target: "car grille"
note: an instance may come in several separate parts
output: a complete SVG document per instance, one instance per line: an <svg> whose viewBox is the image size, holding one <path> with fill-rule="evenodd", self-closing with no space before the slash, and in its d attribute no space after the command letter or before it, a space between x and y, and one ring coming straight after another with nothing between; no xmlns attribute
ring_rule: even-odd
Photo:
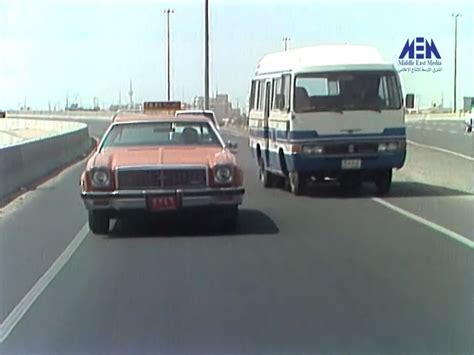
<svg viewBox="0 0 474 355"><path fill-rule="evenodd" d="M164 169L136 170L117 170L117 185L119 189L143 189L180 188L194 188L205 187L207 184L207 176L205 168L196 168L192 169Z"/></svg>
<svg viewBox="0 0 474 355"><path fill-rule="evenodd" d="M324 146L324 154L334 155L361 154L363 155L369 154L376 154L378 150L378 143L342 143L338 144L329 144Z"/></svg>

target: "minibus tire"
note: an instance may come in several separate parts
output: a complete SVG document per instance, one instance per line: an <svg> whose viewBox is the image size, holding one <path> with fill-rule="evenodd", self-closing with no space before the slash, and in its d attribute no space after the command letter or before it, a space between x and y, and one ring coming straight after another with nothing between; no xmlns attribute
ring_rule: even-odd
<svg viewBox="0 0 474 355"><path fill-rule="evenodd" d="M392 180L392 169L388 169L378 173L375 178L375 183L377 190L377 194L382 195L388 194L391 188Z"/></svg>
<svg viewBox="0 0 474 355"><path fill-rule="evenodd" d="M302 194L304 190L304 181L300 173L296 172L290 172L288 175L288 179L289 189L293 194L297 196Z"/></svg>
<svg viewBox="0 0 474 355"><path fill-rule="evenodd" d="M273 186L274 177L272 173L265 169L265 165L263 157L260 157L259 162L259 179L261 182L264 188L269 188Z"/></svg>

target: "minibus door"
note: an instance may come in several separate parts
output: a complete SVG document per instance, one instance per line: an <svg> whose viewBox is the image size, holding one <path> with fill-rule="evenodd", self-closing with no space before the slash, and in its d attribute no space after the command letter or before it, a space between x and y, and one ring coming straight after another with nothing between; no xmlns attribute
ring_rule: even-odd
<svg viewBox="0 0 474 355"><path fill-rule="evenodd" d="M269 166L270 164L269 159L270 155L269 151L270 145L270 141L272 138L270 134L269 125L268 123L269 119L270 110L271 88L271 82L269 79L267 82L266 80L265 92L264 115L264 126L265 148L265 157L266 165Z"/></svg>

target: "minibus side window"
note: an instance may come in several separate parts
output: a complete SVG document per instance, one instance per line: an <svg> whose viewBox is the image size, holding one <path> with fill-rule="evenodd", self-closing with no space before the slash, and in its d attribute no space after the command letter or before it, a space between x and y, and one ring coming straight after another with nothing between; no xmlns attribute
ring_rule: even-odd
<svg viewBox="0 0 474 355"><path fill-rule="evenodd" d="M254 79L251 83L251 89L249 101L249 107L251 111L254 107L255 109L255 103L256 85L257 83Z"/></svg>
<svg viewBox="0 0 474 355"><path fill-rule="evenodd" d="M259 85L259 93L258 108L257 106L258 111L263 111L264 106L265 92L265 82L264 80L260 80Z"/></svg>
<svg viewBox="0 0 474 355"><path fill-rule="evenodd" d="M256 89L255 94L255 98L252 106L254 110L258 110L259 105L259 101L260 97L261 86L259 81L255 81Z"/></svg>
<svg viewBox="0 0 474 355"><path fill-rule="evenodd" d="M273 92L272 109L275 110L280 110L281 108L280 103L282 96L282 92L281 87L282 79L283 78L279 77L273 80L273 85L274 87Z"/></svg>
<svg viewBox="0 0 474 355"><path fill-rule="evenodd" d="M282 110L287 111L289 111L290 105L290 94L291 80L291 76L288 74L286 74L282 76L282 88L281 92L283 95L283 101Z"/></svg>

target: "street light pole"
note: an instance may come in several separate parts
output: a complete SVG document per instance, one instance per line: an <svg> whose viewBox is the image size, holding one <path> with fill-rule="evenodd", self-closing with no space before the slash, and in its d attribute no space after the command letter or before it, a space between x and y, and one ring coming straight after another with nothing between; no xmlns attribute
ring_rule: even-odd
<svg viewBox="0 0 474 355"><path fill-rule="evenodd" d="M204 109L209 110L209 1L205 0L204 19L204 33L205 31L204 40L204 57L205 55L204 62Z"/></svg>
<svg viewBox="0 0 474 355"><path fill-rule="evenodd" d="M167 8L169 9L164 10L165 15L166 13L167 21L167 100L170 101L171 99L171 71L170 60L171 62L170 55L170 14L175 12L173 11L175 10Z"/></svg>
<svg viewBox="0 0 474 355"><path fill-rule="evenodd" d="M457 109L457 79L457 19L462 15L458 13L456 14L453 13L452 16L454 19L454 71L454 87L453 108L453 113L456 113Z"/></svg>
<svg viewBox="0 0 474 355"><path fill-rule="evenodd" d="M291 40L290 37L285 37L287 36L283 37L282 41L284 42L284 50L287 51L288 49L288 42Z"/></svg>

